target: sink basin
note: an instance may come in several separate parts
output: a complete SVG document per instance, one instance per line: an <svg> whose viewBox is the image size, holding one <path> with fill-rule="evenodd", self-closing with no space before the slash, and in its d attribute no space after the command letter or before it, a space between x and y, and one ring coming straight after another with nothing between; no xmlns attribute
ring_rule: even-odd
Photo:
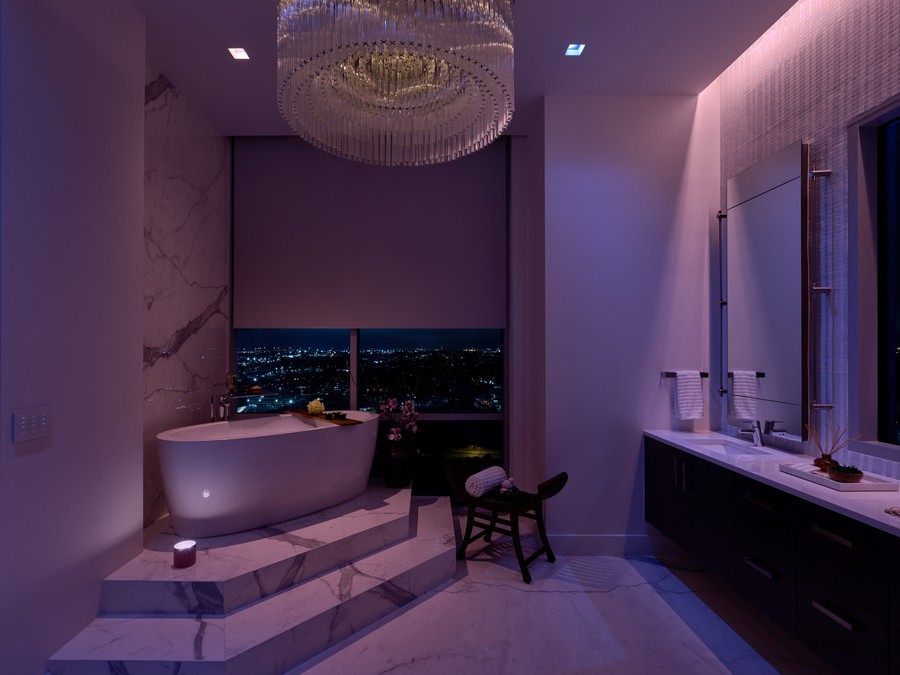
<svg viewBox="0 0 900 675"><path fill-rule="evenodd" d="M701 440L691 441L692 443L700 446L707 450L728 456L745 456L752 455L756 456L769 454L765 449L745 443L716 439Z"/></svg>

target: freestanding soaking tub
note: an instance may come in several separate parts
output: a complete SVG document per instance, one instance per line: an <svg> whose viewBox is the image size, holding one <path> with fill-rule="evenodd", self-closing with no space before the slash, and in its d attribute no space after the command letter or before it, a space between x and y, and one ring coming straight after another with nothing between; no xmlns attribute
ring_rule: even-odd
<svg viewBox="0 0 900 675"><path fill-rule="evenodd" d="M237 532L277 523L321 510L357 496L366 489L374 453L379 415L350 410L346 417L362 422L358 424L338 425L320 418L310 419L287 414L236 421L208 423L168 430L157 435L162 482L174 529L179 535L189 537L208 537Z"/></svg>

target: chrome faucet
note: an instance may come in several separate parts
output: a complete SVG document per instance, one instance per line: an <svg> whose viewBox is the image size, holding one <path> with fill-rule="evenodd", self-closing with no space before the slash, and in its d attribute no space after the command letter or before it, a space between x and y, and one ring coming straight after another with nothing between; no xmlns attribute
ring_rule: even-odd
<svg viewBox="0 0 900 675"><path fill-rule="evenodd" d="M762 445L762 439L759 420L756 420L753 426L753 440L754 446L761 447Z"/></svg>
<svg viewBox="0 0 900 675"><path fill-rule="evenodd" d="M743 419L740 421L741 427L738 432L738 436L745 438L752 438L753 446L762 446L762 439L759 420Z"/></svg>

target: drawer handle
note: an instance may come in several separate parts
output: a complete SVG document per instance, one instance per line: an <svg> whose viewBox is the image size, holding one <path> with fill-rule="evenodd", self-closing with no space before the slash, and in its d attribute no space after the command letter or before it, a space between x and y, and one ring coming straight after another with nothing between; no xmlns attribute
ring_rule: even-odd
<svg viewBox="0 0 900 675"><path fill-rule="evenodd" d="M811 601L812 607L848 631L854 631L854 627L852 623L833 612L815 601Z"/></svg>
<svg viewBox="0 0 900 675"><path fill-rule="evenodd" d="M744 500L758 507L770 512L774 511L774 507L769 503L762 500L754 496L750 492L746 492L743 496Z"/></svg>
<svg viewBox="0 0 900 675"><path fill-rule="evenodd" d="M852 541L830 531L814 523L811 527L811 531L848 548L853 548L853 543Z"/></svg>
<svg viewBox="0 0 900 675"><path fill-rule="evenodd" d="M745 564L757 572L771 581L775 579L775 573L749 556L747 556L743 559Z"/></svg>

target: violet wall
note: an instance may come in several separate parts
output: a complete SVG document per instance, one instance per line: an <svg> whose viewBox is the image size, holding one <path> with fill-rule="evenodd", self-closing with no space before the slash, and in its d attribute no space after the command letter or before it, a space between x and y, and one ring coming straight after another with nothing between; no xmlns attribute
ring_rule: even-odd
<svg viewBox="0 0 900 675"><path fill-rule="evenodd" d="M0 670L18 675L40 675L52 653L98 613L100 580L141 550L141 386L144 19L131 3L103 0L69 3L52 0L4 0L0 8L0 127L0 319L0 596ZM10 423L14 410L46 405L52 415L52 436L12 445Z"/></svg>
<svg viewBox="0 0 900 675"><path fill-rule="evenodd" d="M167 513L158 466L156 435L163 430L210 421L210 395L224 394L226 374L229 369L230 326L230 263L231 145L163 74L147 69L144 91L144 340L143 361L144 383L144 525L148 525Z"/></svg>
<svg viewBox="0 0 900 675"><path fill-rule="evenodd" d="M662 378L660 372L681 369L710 370L709 269L718 263L710 260L710 234L718 207L718 100L716 86L699 96L550 96L545 99L545 233L546 475L565 470L571 475L567 488L548 507L549 528L561 553L617 553L648 549L644 520L641 451L643 428L710 428L709 383L718 379L703 380L706 395L704 419L686 423L673 418L672 380Z"/></svg>

